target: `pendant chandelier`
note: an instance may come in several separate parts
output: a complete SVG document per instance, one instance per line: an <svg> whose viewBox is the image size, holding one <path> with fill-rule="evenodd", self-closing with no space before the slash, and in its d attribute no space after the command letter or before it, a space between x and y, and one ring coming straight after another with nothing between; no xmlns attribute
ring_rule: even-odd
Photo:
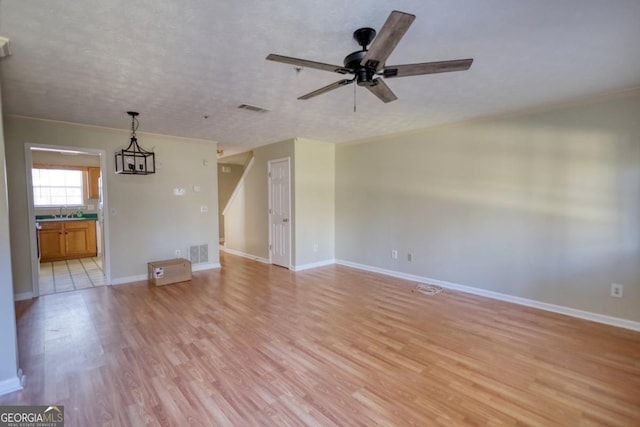
<svg viewBox="0 0 640 427"><path fill-rule="evenodd" d="M145 175L155 173L155 153L142 149L138 144L135 132L140 124L136 117L140 114L137 112L130 111L126 113L131 116L131 137L129 146L125 149L120 150L115 153L115 170L116 174L130 174Z"/></svg>

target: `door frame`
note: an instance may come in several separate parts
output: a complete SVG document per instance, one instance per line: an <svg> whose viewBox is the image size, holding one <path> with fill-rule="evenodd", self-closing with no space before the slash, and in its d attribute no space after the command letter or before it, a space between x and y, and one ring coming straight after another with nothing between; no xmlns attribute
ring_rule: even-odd
<svg viewBox="0 0 640 427"><path fill-rule="evenodd" d="M288 179L288 197L289 201L288 206L288 211L289 225L290 229L288 235L288 251L289 255L288 260L288 264L285 268L292 269L292 242L293 226L294 220L291 215L292 203L292 199L291 194L292 190L291 185L291 160L290 156L274 159L267 161L268 168L267 171L268 203L268 209L267 213L268 219L268 229L269 233L268 242L269 264L273 264L272 249L271 251L272 243L271 210L272 209L271 202L271 174L272 164L275 163L286 161L288 173L287 175Z"/></svg>
<svg viewBox="0 0 640 427"><path fill-rule="evenodd" d="M59 150L78 151L93 154L98 154L100 157L100 163L102 178L102 199L103 203L102 216L103 223L102 223L104 239L102 243L103 247L102 255L103 259L103 270L106 285L111 285L110 247L109 234L109 216L104 213L108 211L108 197L106 173L107 169L106 150L82 147L75 147L33 143L26 142L25 145L25 165L26 175L27 197L29 221L29 235L30 257L32 280L32 298L40 296L39 283L39 263L37 255L37 241L35 223L35 211L32 178L32 172L33 165L31 148L43 148Z"/></svg>

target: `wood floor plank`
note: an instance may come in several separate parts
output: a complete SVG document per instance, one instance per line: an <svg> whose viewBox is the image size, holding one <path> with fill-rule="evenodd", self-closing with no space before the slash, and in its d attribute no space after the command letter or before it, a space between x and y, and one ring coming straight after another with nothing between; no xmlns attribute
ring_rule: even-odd
<svg viewBox="0 0 640 427"><path fill-rule="evenodd" d="M328 266L297 273L224 253L221 269L193 273L192 281L156 288L144 282L119 286L84 289L16 303L20 365L26 375L25 390L0 397L0 404L64 404L68 426L223 426L520 425L561 426L582 425L640 426L640 333L449 290L430 297L415 291L415 283L340 266Z"/></svg>

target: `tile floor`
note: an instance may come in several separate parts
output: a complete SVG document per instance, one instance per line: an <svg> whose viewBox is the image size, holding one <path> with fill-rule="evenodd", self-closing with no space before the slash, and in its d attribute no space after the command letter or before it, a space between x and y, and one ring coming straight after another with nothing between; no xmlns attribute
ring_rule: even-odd
<svg viewBox="0 0 640 427"><path fill-rule="evenodd" d="M105 285L105 277L102 268L102 257L94 257L61 261L40 263L39 278L40 295L44 295Z"/></svg>

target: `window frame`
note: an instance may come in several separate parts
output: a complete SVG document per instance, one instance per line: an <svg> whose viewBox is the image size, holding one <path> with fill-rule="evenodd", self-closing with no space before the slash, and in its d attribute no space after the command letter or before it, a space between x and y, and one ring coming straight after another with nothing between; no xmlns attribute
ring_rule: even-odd
<svg viewBox="0 0 640 427"><path fill-rule="evenodd" d="M36 186L34 183L32 177L32 192L34 193L33 198L34 209L49 209L62 207L73 208L81 208L85 206L86 200L86 196L88 193L88 167L84 166L74 166L64 165L46 164L34 163L32 166L32 174L34 169L48 169L53 170L76 171L82 172L81 199L81 204L60 204L40 205L36 204L35 189L37 187L39 188L44 186Z"/></svg>

